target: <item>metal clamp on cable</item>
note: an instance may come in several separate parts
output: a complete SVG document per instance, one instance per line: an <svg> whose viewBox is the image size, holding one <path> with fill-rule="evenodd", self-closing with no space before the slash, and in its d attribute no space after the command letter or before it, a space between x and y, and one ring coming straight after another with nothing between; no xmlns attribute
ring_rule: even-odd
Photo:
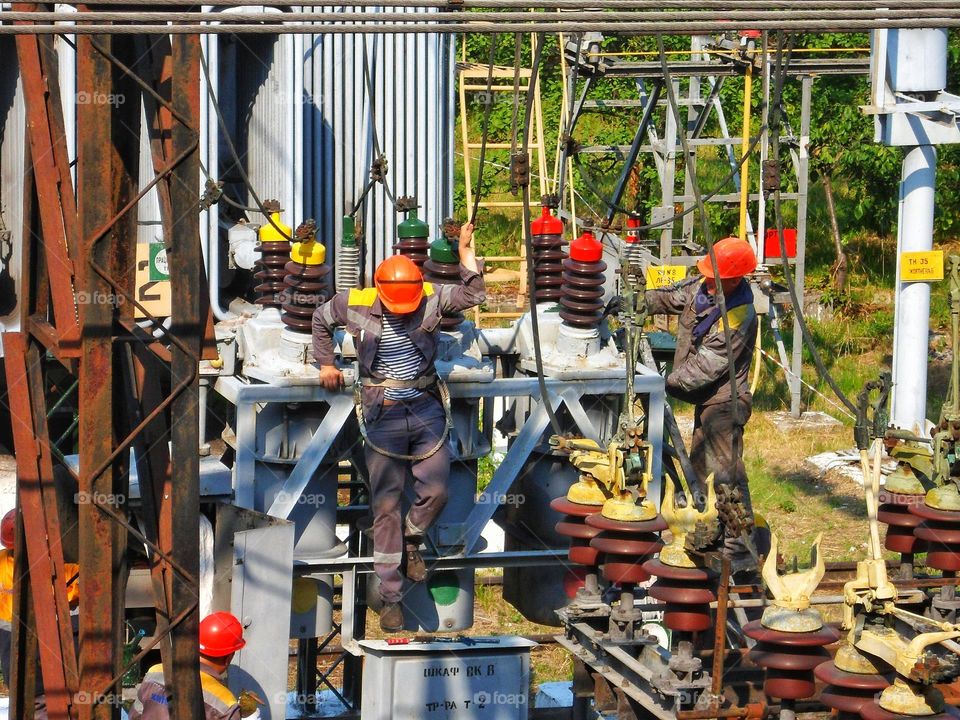
<svg viewBox="0 0 960 720"><path fill-rule="evenodd" d="M358 382L354 387L354 396L355 410L361 435L368 446L379 454L396 459L415 462L427 459L439 451L446 441L453 426L450 395L446 383L436 375L432 375L414 380L399 380L389 379L379 380L369 377L360 377ZM446 421L444 429L436 444L429 451L416 455L407 455L388 451L377 446L369 439L363 412L362 395L362 387L380 387L385 388L408 389L414 388L424 390L435 386L437 387L444 411Z"/></svg>

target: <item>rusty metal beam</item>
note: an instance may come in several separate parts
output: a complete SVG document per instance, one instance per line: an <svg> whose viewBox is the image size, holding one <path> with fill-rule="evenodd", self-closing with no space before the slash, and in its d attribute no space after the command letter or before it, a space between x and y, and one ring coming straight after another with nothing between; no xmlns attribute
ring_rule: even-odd
<svg viewBox="0 0 960 720"><path fill-rule="evenodd" d="M50 718L71 718L76 716L72 700L77 687L76 657L70 622L63 563L62 539L46 421L46 409L39 351L22 333L4 333L5 361L18 476L18 501L25 529L27 557L32 577L44 579L30 584L36 616L41 665ZM25 689L22 684L17 690L22 695Z"/></svg>
<svg viewBox="0 0 960 720"><path fill-rule="evenodd" d="M132 54L133 39L92 36L77 40L78 90L92 97L124 97L125 103L89 103L78 106L78 187L81 254L88 262L79 268L81 296L90 300L80 306L82 359L80 370L79 400L80 494L90 500L79 507L81 586L81 622L80 687L92 701L79 706L81 720L107 720L119 714L113 682L122 664L124 590L127 577L125 511L128 453L114 453L118 431L114 411L121 406L122 389L117 370L116 321L123 304L118 298L132 291L137 217L131 212L138 189L139 129L139 92L121 81L111 62L93 48L94 42L119 53ZM92 270L94 265L105 270L108 277Z"/></svg>
<svg viewBox="0 0 960 720"><path fill-rule="evenodd" d="M189 389L178 396L171 405L172 481L170 502L162 506L160 515L161 547L169 549L175 559L195 577L199 576L199 424L198 361L205 322L201 311L200 270L203 264L199 240L199 152L194 128L199 127L200 107L200 41L198 35L182 35L172 39L171 101L178 115L189 119L189 127L177 122L172 129L172 152L175 157L189 150L187 158L176 166L169 179L169 190L174 222L165 238L168 248L172 301L172 328L185 347L175 344L172 349L172 384L189 383ZM172 720L190 720L201 715L202 698L199 684L198 639L199 614L194 609L172 633L174 677L168 679L177 690L172 707ZM199 589L191 583L177 581L173 588L173 612L180 612L195 604Z"/></svg>
<svg viewBox="0 0 960 720"><path fill-rule="evenodd" d="M5 678L10 692L9 716L14 718L29 717L34 714L35 694L38 667L35 661L38 649L36 633L36 618L31 597L31 586L28 560L25 553L16 553L14 560L14 579L12 617L18 621L12 623L11 668L11 678ZM21 514L16 525L14 547L24 548L26 542Z"/></svg>
<svg viewBox="0 0 960 720"><path fill-rule="evenodd" d="M24 35L16 39L19 65L28 119L28 134L47 269L55 281L50 283L59 352L65 356L76 357L79 353L79 329L74 291L75 275L73 260L77 247L77 215L69 166L57 68L58 64L52 38ZM16 3L14 10L30 10L38 8L35 4Z"/></svg>

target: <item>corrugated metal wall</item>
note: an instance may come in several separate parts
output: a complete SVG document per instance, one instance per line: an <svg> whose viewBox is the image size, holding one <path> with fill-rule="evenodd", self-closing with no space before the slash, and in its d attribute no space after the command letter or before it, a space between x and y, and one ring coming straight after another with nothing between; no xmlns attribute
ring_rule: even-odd
<svg viewBox="0 0 960 720"><path fill-rule="evenodd" d="M204 44L221 108L245 169L261 200L274 197L282 201L285 221L293 227L309 216L315 218L332 258L342 239L342 216L352 210L367 184L376 148L388 158L387 184L393 196L416 195L421 215L434 230L452 212L454 151L454 43L450 34L415 35L209 36ZM371 279L374 266L392 251L398 217L382 186L375 186L357 217L364 232L366 277ZM236 196L239 180L210 101L205 114L208 168L220 168L218 178L235 187L234 197L251 206L255 204L250 195ZM220 204L213 212L206 232L213 233L230 212ZM341 12L343 7L316 7L315 12ZM426 23L434 10L423 10Z"/></svg>
<svg viewBox="0 0 960 720"><path fill-rule="evenodd" d="M0 332L19 331L20 266L19 245L23 227L23 194L25 171L25 109L22 88L19 81L14 37L7 36L0 38L0 57L4 58L4 67L0 77L0 231L10 231L10 242L0 241L0 323ZM0 357L4 356L1 342L0 344Z"/></svg>

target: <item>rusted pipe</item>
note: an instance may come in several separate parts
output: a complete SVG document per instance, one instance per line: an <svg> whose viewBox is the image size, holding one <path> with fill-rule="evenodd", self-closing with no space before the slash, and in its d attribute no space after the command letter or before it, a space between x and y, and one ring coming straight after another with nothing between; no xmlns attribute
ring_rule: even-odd
<svg viewBox="0 0 960 720"><path fill-rule="evenodd" d="M768 709L764 702L752 703L742 707L734 707L712 710L677 711L676 716L677 720L708 720L726 718L745 718L749 720L761 720L766 714Z"/></svg>

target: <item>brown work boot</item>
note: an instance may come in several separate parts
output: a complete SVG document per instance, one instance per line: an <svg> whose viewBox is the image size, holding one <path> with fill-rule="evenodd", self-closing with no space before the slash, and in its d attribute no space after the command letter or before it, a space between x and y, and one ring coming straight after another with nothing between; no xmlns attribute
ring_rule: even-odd
<svg viewBox="0 0 960 720"><path fill-rule="evenodd" d="M400 603L396 602L390 603L384 602L380 612L380 624L381 630L387 633L394 633L403 630L404 624L402 609Z"/></svg>
<svg viewBox="0 0 960 720"><path fill-rule="evenodd" d="M425 563L420 553L418 548L408 545L405 552L404 560L406 577L412 582L417 583L421 582L425 579L427 571Z"/></svg>

